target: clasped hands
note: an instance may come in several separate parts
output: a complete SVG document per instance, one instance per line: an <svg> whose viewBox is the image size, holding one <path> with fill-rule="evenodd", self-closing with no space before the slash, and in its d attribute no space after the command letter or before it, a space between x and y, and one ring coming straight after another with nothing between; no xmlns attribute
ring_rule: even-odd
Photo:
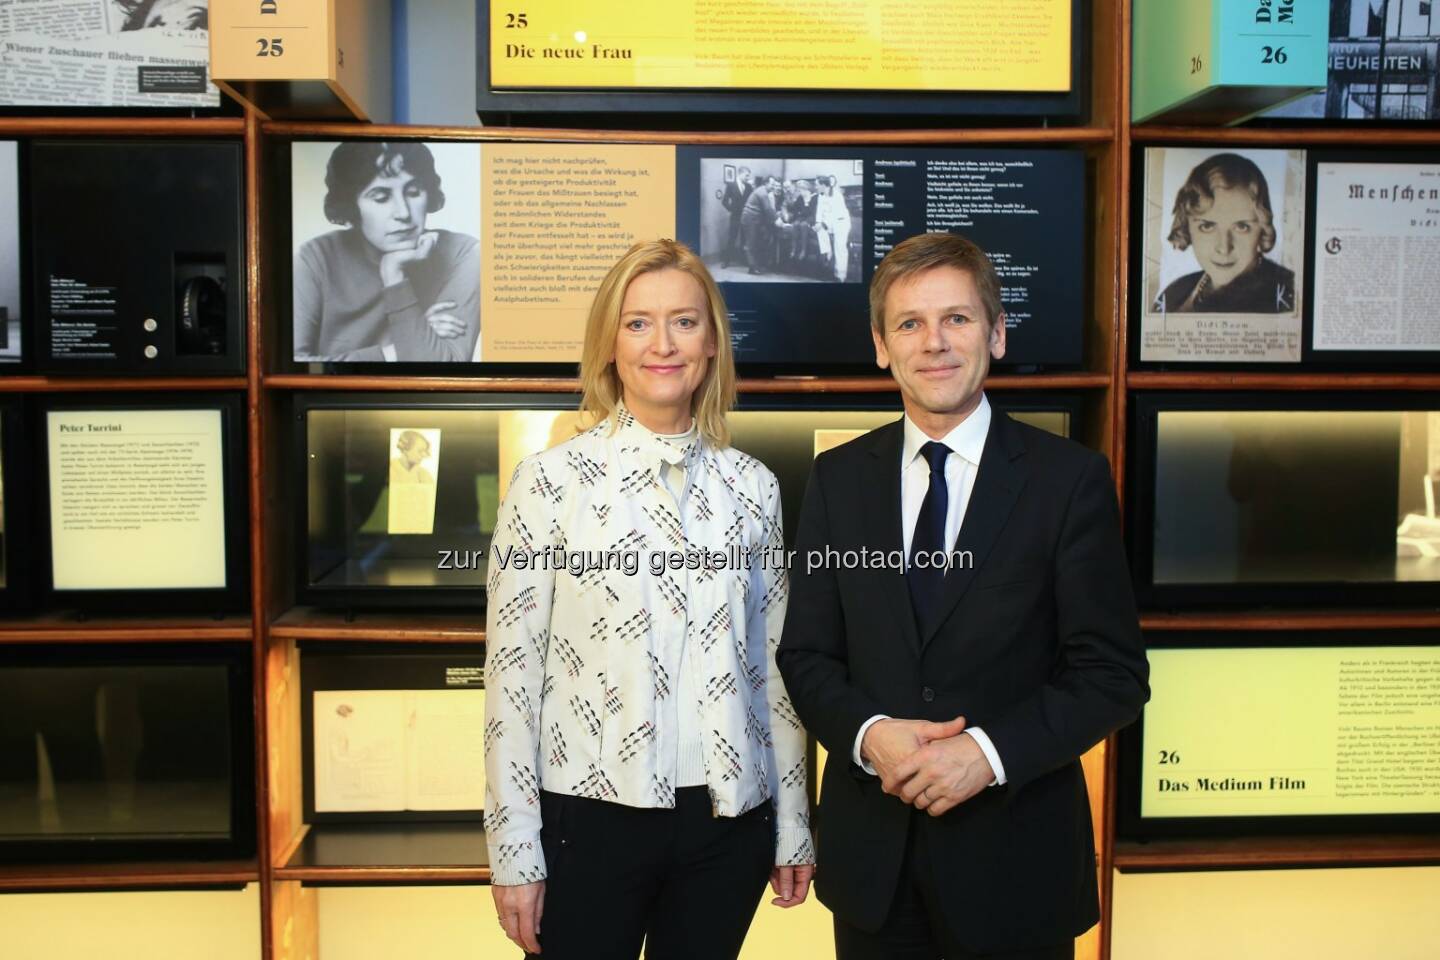
<svg viewBox="0 0 1440 960"><path fill-rule="evenodd" d="M867 729L861 744L861 756L875 768L885 793L898 797L905 803L938 817L981 792L995 779L995 773L976 740L963 734L967 721L961 716L943 723L918 720L886 719L877 721Z"/></svg>

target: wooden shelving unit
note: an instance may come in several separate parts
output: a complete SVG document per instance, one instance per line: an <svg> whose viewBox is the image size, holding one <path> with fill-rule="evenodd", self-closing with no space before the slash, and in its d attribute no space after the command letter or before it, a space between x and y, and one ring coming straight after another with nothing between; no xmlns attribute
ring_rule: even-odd
<svg viewBox="0 0 1440 960"><path fill-rule="evenodd" d="M277 880L297 881L312 885L377 885L488 884L490 875L484 829L478 824L434 823L374 824L351 826L307 826L282 865L273 871Z"/></svg>
<svg viewBox="0 0 1440 960"><path fill-rule="evenodd" d="M1121 842L1116 844L1115 864L1118 869L1138 872L1237 869L1415 866L1440 864L1440 838L1433 834L1400 835L1271 837L1160 841L1148 843Z"/></svg>
<svg viewBox="0 0 1440 960"><path fill-rule="evenodd" d="M0 893L15 893L182 889L236 887L260 881L261 877L257 859L237 861L196 862L106 863L45 866L0 865Z"/></svg>
<svg viewBox="0 0 1440 960"><path fill-rule="evenodd" d="M160 643L189 642L243 643L252 641L254 631L250 620L245 617L141 617L85 619L59 614L45 614L36 616L0 620L0 643Z"/></svg>
<svg viewBox="0 0 1440 960"><path fill-rule="evenodd" d="M290 372L279 320L287 293L278 282L277 261L288 258L278 225L289 217L288 186L273 166L274 146L298 139L371 137L437 140L702 144L1074 147L1087 155L1086 256L1085 363L1078 371L1038 375L1000 374L986 382L993 391L1076 391L1085 396L1079 437L1110 457L1123 501L1128 397L1133 390L1440 391L1440 373L1154 373L1127 369L1132 147L1152 143L1440 146L1440 130L1333 128L1213 129L1130 125L1130 0L1093 0L1090 17L1088 115L1082 126L1007 126L901 130L665 132L271 122L256 114L214 118L0 118L0 137L215 138L243 141L245 151L248 372L229 378L93 378L0 377L0 392L227 390L246 393L248 430L251 601L249 617L75 621L56 616L0 621L0 644L205 641L252 644L255 678L258 854L242 863L0 867L0 891L194 888L259 883L264 960L317 956L318 920L313 885L488 883L480 828L415 826L363 829L305 825L301 797L298 643L340 642L430 644L484 643L484 618L456 613L366 614L354 618L295 605L295 523L283 507L290 486L288 402L302 391L575 392L575 377L435 377L323 376ZM1103 917L1098 937L1089 937L1078 956L1087 960L1109 957L1112 871L1440 863L1440 841L1433 837L1304 838L1291 840L1191 841L1143 845L1114 843L1114 752L1103 742L1085 758L1096 824ZM1440 610L1361 612L1146 613L1146 630L1440 629ZM895 389L887 376L744 378L742 394L885 393Z"/></svg>

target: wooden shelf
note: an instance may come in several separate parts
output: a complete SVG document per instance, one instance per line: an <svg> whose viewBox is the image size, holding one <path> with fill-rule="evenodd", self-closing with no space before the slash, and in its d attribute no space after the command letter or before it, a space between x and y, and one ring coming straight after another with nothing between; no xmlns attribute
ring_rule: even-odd
<svg viewBox="0 0 1440 960"><path fill-rule="evenodd" d="M1440 629L1440 610L1396 611L1392 610L1316 611L1295 611L1172 613L1146 613L1141 616L1141 629L1159 631L1259 631L1401 629Z"/></svg>
<svg viewBox="0 0 1440 960"><path fill-rule="evenodd" d="M1105 126L1007 127L920 129L793 130L757 131L652 131L509 127L467 127L384 125L357 123L266 122L261 126L265 134L277 137L334 139L339 138L411 139L465 141L529 141L581 143L809 145L945 145L964 146L980 144L1039 145L1109 144L1115 131Z"/></svg>
<svg viewBox="0 0 1440 960"><path fill-rule="evenodd" d="M1242 390L1307 391L1326 390L1349 391L1440 391L1440 373L1333 373L1297 372L1131 372L1126 375L1126 385L1133 390Z"/></svg>
<svg viewBox="0 0 1440 960"><path fill-rule="evenodd" d="M1389 127L1367 124L1341 127L1206 127L1139 125L1130 128L1131 139L1134 144L1163 143L1193 143L1268 146L1313 146L1326 145L1365 146L1385 148L1440 145L1440 128L1415 126Z"/></svg>
<svg viewBox="0 0 1440 960"><path fill-rule="evenodd" d="M0 376L0 393L14 392L35 393L116 391L182 391L245 390L248 384L246 377L141 378L137 377L76 377Z"/></svg>
<svg viewBox="0 0 1440 960"><path fill-rule="evenodd" d="M84 619L72 614L44 614L31 617L0 620L0 643L134 643L249 642L253 636L252 621L248 615L232 615L220 618L190 617L111 617Z"/></svg>
<svg viewBox="0 0 1440 960"><path fill-rule="evenodd" d="M311 374L265 375L262 379L264 387L273 389L336 391L462 392L579 392L579 382L575 377L524 377L455 377L339 375Z"/></svg>
<svg viewBox="0 0 1440 960"><path fill-rule="evenodd" d="M265 375L264 387L272 389L342 391L459 392L579 392L579 380L573 378L517 377L401 377L310 374ZM819 393L892 392L897 389L893 378L878 376L795 376L769 379L743 378L737 383L741 393ZM1111 376L1105 373L1076 372L1049 374L1004 374L986 378L986 390L1006 390L1105 389L1111 384Z"/></svg>
<svg viewBox="0 0 1440 960"><path fill-rule="evenodd" d="M485 616L483 612L360 612L351 617L342 612L297 606L283 614L272 623L268 634L277 639L315 641L430 643L483 643L485 636Z"/></svg>
<svg viewBox="0 0 1440 960"><path fill-rule="evenodd" d="M232 887L258 882L260 875L257 860L236 861L72 864L60 865L0 865L0 892L66 892L125 890L151 890L206 887Z"/></svg>
<svg viewBox="0 0 1440 960"><path fill-rule="evenodd" d="M80 137L99 136L122 137L239 137L244 135L245 125L244 117L141 117L137 118L115 117L0 117L0 137Z"/></svg>
<svg viewBox="0 0 1440 960"><path fill-rule="evenodd" d="M446 823L310 825L285 865L273 870L275 880L297 880L311 884L352 885L400 884L426 885L463 883L484 884L491 880L484 830L480 824Z"/></svg>
<svg viewBox="0 0 1440 960"><path fill-rule="evenodd" d="M1116 841L1113 865L1122 872L1347 867L1411 866L1440 864L1440 834L1416 835L1272 837L1152 841L1148 843Z"/></svg>

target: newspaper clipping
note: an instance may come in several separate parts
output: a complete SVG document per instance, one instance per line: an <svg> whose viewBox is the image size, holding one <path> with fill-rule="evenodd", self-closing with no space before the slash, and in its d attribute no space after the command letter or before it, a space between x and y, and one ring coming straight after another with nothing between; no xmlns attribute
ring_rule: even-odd
<svg viewBox="0 0 1440 960"><path fill-rule="evenodd" d="M0 106L137 107L183 108L219 106L219 90L209 82L208 0L0 0Z"/></svg>

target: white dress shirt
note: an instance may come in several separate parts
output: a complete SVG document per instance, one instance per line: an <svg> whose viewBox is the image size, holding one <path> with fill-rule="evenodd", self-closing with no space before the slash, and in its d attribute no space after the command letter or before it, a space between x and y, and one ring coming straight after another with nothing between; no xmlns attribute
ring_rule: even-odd
<svg viewBox="0 0 1440 960"><path fill-rule="evenodd" d="M979 406L940 441L952 451L946 458L945 474L948 496L945 529L945 549L953 551L973 489L992 416L988 398L982 393ZM903 421L904 435L900 465L903 548L908 562L916 524L930 484L930 468L921 448L932 439L906 415ZM990 738L978 727L969 727L963 732L974 738L996 775L992 785L1004 785L1006 778L1002 762ZM890 718L882 714L870 718L859 728L852 750L852 761L873 776L876 772L870 763L862 758L861 747L865 733L877 721Z"/></svg>

